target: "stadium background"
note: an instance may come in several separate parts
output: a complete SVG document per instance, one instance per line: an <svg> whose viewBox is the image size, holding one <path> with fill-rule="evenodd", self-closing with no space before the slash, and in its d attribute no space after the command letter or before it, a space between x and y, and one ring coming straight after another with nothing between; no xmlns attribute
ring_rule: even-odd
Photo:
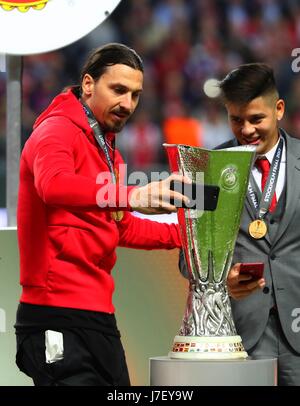
<svg viewBox="0 0 300 406"><path fill-rule="evenodd" d="M230 70L242 63L261 61L271 64L274 69L281 97L286 100L287 110L282 126L294 136L300 137L300 74L292 70L292 50L300 46L300 0L123 0L108 20L83 39L74 44L55 52L24 57L23 76L23 91L22 144L26 141L36 117L48 104L53 97L67 85L77 84L80 67L91 49L108 42L122 42L136 49L143 58L145 65L145 79L144 92L138 109L124 130L117 138L117 144L129 166L129 171L141 170L146 172L168 170L165 152L161 146L163 142L172 140L211 148L231 137L224 109L217 98L208 97L203 85L211 78L220 79ZM187 288L186 282L177 273L177 251L167 252L148 252L120 250L120 257L114 272L116 279L115 301L120 329L122 333L133 384L143 385L148 383L148 357L166 355L177 332L183 314ZM13 319L18 293L16 270L18 266L18 257L14 246L8 248L2 240L0 248L0 274L5 283L1 283L0 308L7 310L6 333L2 335L0 327L1 359L10 362L14 352ZM5 208L5 140L6 116L5 73L0 73L0 207ZM27 384L28 380L18 375L10 363L8 368L0 373L0 384Z"/></svg>

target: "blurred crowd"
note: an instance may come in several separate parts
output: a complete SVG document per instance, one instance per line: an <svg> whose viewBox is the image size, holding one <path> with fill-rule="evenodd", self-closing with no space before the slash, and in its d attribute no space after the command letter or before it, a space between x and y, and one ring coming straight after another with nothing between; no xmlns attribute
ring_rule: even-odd
<svg viewBox="0 0 300 406"><path fill-rule="evenodd" d="M138 109L116 141L129 165L129 170L143 170L147 172L166 169L166 156L162 146L163 142L183 143L211 148L231 138L224 110L218 98L209 97L204 90L205 81L212 78L221 79L230 70L242 63L261 61L267 62L274 68L280 94L287 102L287 112L283 125L292 135L300 137L300 73L292 71L292 50L300 45L300 0L123 0L108 20L83 39L63 49L45 54L23 57L23 89L22 144L26 141L36 117L48 104L50 100L66 86L77 83L82 62L90 50L108 42L122 42L134 48L143 58L145 65L145 78L144 91ZM5 164L5 74L0 72L0 207L5 205L3 180Z"/></svg>

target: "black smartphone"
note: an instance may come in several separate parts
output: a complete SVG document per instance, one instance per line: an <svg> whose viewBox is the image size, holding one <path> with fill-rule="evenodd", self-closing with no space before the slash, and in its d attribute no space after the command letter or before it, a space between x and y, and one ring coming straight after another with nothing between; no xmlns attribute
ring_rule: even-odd
<svg viewBox="0 0 300 406"><path fill-rule="evenodd" d="M240 274L246 274L252 276L253 281L254 280L257 280L263 277L264 267L264 263L260 262L256 262L254 263L241 263L240 268Z"/></svg>
<svg viewBox="0 0 300 406"><path fill-rule="evenodd" d="M212 211L216 210L217 206L219 193L220 189L219 186L194 183L188 184L176 181L171 181L170 189L178 192L188 197L191 203L187 204L171 199L171 204L173 204L177 207L187 208L201 210Z"/></svg>

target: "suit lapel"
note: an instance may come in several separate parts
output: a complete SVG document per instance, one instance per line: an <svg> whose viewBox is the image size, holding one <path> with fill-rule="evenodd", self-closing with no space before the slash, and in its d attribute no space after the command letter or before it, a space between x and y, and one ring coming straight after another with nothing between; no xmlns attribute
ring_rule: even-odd
<svg viewBox="0 0 300 406"><path fill-rule="evenodd" d="M277 244L280 239L281 238L293 217L299 201L300 189L299 174L300 176L300 142L292 138L282 131L286 141L286 204L284 214L279 225L278 230L276 237L273 242L273 248Z"/></svg>
<svg viewBox="0 0 300 406"><path fill-rule="evenodd" d="M248 192L247 193L246 195L245 206L249 216L252 220L255 220L257 217L255 210L251 201L251 199Z"/></svg>

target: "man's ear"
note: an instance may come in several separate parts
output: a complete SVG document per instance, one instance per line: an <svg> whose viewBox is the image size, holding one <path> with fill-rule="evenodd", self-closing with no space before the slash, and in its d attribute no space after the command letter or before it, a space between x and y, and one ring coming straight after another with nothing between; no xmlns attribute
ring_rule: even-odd
<svg viewBox="0 0 300 406"><path fill-rule="evenodd" d="M276 103L276 114L278 122L280 120L281 120L284 114L285 108L285 104L283 99L279 99Z"/></svg>
<svg viewBox="0 0 300 406"><path fill-rule="evenodd" d="M95 82L91 75L87 74L85 74L82 80L82 94L86 96L90 96L92 94L94 87Z"/></svg>

